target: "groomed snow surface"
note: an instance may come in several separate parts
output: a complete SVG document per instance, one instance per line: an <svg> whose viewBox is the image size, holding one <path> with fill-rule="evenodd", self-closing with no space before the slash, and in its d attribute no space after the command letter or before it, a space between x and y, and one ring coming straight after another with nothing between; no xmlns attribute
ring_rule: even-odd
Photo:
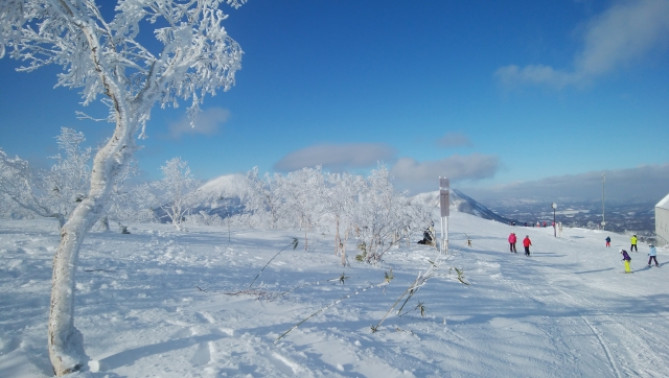
<svg viewBox="0 0 669 378"><path fill-rule="evenodd" d="M640 243L639 252L631 252L634 274L624 274L619 248L629 249L629 237L601 231L565 228L555 239L552 228L514 227L455 212L449 217L450 247L447 255L439 255L434 248L416 245L417 238L393 248L375 265L355 261L355 242L349 242L350 266L343 268L340 257L334 254L333 235L310 235L308 252L304 250L303 232L275 232L191 227L187 233L178 233L169 225L139 224L130 227L131 235L91 232L82 247L77 275L76 326L82 332L90 363L77 377L560 377L669 377L669 253L658 247L659 268L646 266L648 246ZM59 240L55 222L47 220L0 220L0 377L38 377L51 375L46 346L52 256ZM433 265L432 276L410 297L398 315L407 291L419 274L428 272ZM519 234L518 255L508 252L507 236L511 231ZM527 234L533 240L532 257L524 257L520 241ZM605 248L605 236L612 236L612 248ZM462 271L466 285L460 282L455 267ZM293 236L300 241L296 250L291 245ZM392 268L392 281L384 283Z"/></svg>

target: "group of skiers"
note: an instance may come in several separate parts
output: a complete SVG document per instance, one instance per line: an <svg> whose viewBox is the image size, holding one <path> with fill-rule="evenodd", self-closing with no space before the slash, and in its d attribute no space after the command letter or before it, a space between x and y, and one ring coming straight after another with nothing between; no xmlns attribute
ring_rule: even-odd
<svg viewBox="0 0 669 378"><path fill-rule="evenodd" d="M648 266L651 268L653 261L656 267L660 267L657 258L657 252L654 245L650 243L648 257L649 255ZM516 244L518 239L515 233L511 232L508 238L510 253L517 253ZM619 251L622 255L625 266L625 272L627 273L631 272L630 261L631 263L631 258L626 250L622 249ZM524 247L526 256L530 256L530 247L532 244L528 234L522 241ZM637 235L633 235L630 240L631 243L629 252L634 251L638 252L638 239ZM605 240L606 244L606 247L610 247L611 243L611 239L608 235Z"/></svg>
<svg viewBox="0 0 669 378"><path fill-rule="evenodd" d="M516 234L512 232L509 236L508 238L510 251L512 253L517 253L516 246L517 238ZM528 235L526 235L522 242L525 250L525 254L526 256L530 256L530 247L532 244L530 239Z"/></svg>
<svg viewBox="0 0 669 378"><path fill-rule="evenodd" d="M429 227L424 233L424 238L417 243L419 244L427 244L434 245L435 241L433 227ZM649 254L648 267L651 267L653 262L657 268L660 266L657 260L657 252L655 247L653 244L649 244ZM631 258L627 250L621 249L619 253L623 256L622 260L624 263L626 273L631 273L631 265L630 267ZM509 249L511 253L517 253L516 245L518 238L513 231L508 237ZM533 246L528 234L522 241L526 256L530 256L530 246ZM630 252L634 251L638 253L638 239L637 235L633 235L630 239ZM606 247L611 247L611 239L608 235L605 239Z"/></svg>
<svg viewBox="0 0 669 378"><path fill-rule="evenodd" d="M649 250L648 257L649 255L648 263L648 267L651 267L653 262L657 268L660 266L657 260L657 252L655 247L653 244L649 244ZM630 264L632 259L626 250L622 249L621 248L620 253L623 257L622 260L624 263L625 273L631 273L631 268ZM630 252L634 251L638 253L638 239L637 235L633 235L630 239ZM607 235L606 242L606 246L609 247L611 240Z"/></svg>

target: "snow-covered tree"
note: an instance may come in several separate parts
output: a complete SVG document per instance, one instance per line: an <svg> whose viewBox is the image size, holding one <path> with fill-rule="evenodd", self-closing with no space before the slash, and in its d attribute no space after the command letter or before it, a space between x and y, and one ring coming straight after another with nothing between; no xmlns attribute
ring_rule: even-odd
<svg viewBox="0 0 669 378"><path fill-rule="evenodd" d="M13 203L18 205L23 209L31 213L47 217L54 217L62 223L57 214L53 214L48 208L43 207L39 200L35 195L34 182L33 174L29 162L18 157L10 157L0 148L0 192Z"/></svg>
<svg viewBox="0 0 669 378"><path fill-rule="evenodd" d="M84 133L63 127L57 139L58 149L64 153L51 157L56 161L46 176L43 187L51 192L47 197L52 208L66 219L73 210L76 204L84 199L89 188L91 148L82 149L81 145L85 140Z"/></svg>
<svg viewBox="0 0 669 378"><path fill-rule="evenodd" d="M380 260L383 254L392 246L395 239L396 225L400 216L399 211L400 201L394 190L387 168L381 167L371 172L358 196L358 207L354 214L354 221L361 239L361 246L364 260L371 262Z"/></svg>
<svg viewBox="0 0 669 378"><path fill-rule="evenodd" d="M324 173L320 167L300 169L283 176L277 173L271 175L265 174L261 180L257 167L247 173L249 192L245 199L245 207L251 214L251 222L261 223L263 219L270 219L271 228L276 228L281 219L281 225L295 226L305 232L305 249L310 231L319 228L334 232L335 253L341 256L342 265L347 265L346 247L350 237L357 236L362 253L360 257L369 262L379 261L384 254L403 237L408 237L418 228L423 229L430 221L431 211L419 203L415 203L395 191L387 168L381 166L366 177L344 173Z"/></svg>
<svg viewBox="0 0 669 378"><path fill-rule="evenodd" d="M278 191L280 197L283 201L282 212L295 220L299 229L303 231L305 236L304 249L308 250L308 234L324 211L325 190L324 177L320 166L315 168L306 168L288 173L286 176L279 180Z"/></svg>
<svg viewBox="0 0 669 378"><path fill-rule="evenodd" d="M51 65L61 66L56 85L80 89L84 106L100 98L109 109L108 119L115 125L111 138L96 152L91 173L90 190L70 215L61 231L61 239L54 261L48 337L49 356L56 375L60 375L79 370L87 358L83 349L83 337L74 325L75 270L80 247L85 235L104 212L115 178L135 152L135 137L142 136L152 108L157 104L161 106L176 105L183 100L191 101L190 111L196 111L206 94L214 95L219 88L228 89L233 85L235 72L240 68L242 51L239 45L229 37L222 24L228 15L220 8L224 3L237 8L246 0L119 0L112 2L89 0L5 0L0 3L0 57L9 56L25 63L19 70L30 71ZM100 4L115 9L102 13Z"/></svg>
<svg viewBox="0 0 669 378"><path fill-rule="evenodd" d="M63 226L67 218L79 202L83 201L89 186L91 148L82 149L81 145L85 140L83 133L64 127L56 138L60 153L51 157L55 162L48 171L35 173L31 168L29 162L16 157L11 159L0 149L0 191L22 208L31 213L39 216L52 217L58 220L59 227Z"/></svg>
<svg viewBox="0 0 669 378"><path fill-rule="evenodd" d="M159 183L159 189L163 194L164 203L161 204L161 208L174 226L180 231L184 231L184 224L186 217L192 210L187 201L187 196L196 186L196 182L192 176L188 164L179 157L177 157L167 161L164 166L161 167L164 177Z"/></svg>
<svg viewBox="0 0 669 378"><path fill-rule="evenodd" d="M334 217L335 229L335 254L338 254L341 258L342 265L347 265L347 260L346 249L348 240L354 228L354 219L353 215L357 204L357 194L363 187L364 179L360 176L352 175L348 173L330 173L326 179L328 188L324 200L326 204L326 213L330 214Z"/></svg>
<svg viewBox="0 0 669 378"><path fill-rule="evenodd" d="M132 219L140 221L149 222L158 221L154 209L158 208L161 203L160 196L156 192L154 183L141 183L131 188L128 197L129 201L125 204L131 207L123 207L127 210L126 219Z"/></svg>
<svg viewBox="0 0 669 378"><path fill-rule="evenodd" d="M405 238L409 242L411 243L411 237L417 234L424 232L425 228L430 226L432 222L432 209L420 202L412 202L411 199L405 198L400 198L401 204L398 210L399 214L396 224L398 235Z"/></svg>
<svg viewBox="0 0 669 378"><path fill-rule="evenodd" d="M255 167L247 173L248 190L245 197L246 207L253 215L256 219L266 216L270 217L271 228L276 229L278 225L281 203L278 188L278 181L281 175L275 174L273 178L270 174L265 174L262 178L259 174L258 168Z"/></svg>
<svg viewBox="0 0 669 378"><path fill-rule="evenodd" d="M138 194L140 186L131 186L129 183L130 178L137 175L138 168L134 159L133 162L126 165L119 173L111 189L109 199L109 204L105 215L101 221L106 230L110 229L109 222L112 221L117 223L122 233L129 233L127 227L124 223L130 220L146 220L139 215L144 211L152 215L154 213L150 209L145 207L151 202L144 199L140 199Z"/></svg>

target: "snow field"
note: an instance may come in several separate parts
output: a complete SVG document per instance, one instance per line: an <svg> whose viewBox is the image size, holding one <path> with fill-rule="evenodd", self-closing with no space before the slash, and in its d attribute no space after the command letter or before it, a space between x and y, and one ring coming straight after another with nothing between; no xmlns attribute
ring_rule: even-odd
<svg viewBox="0 0 669 378"><path fill-rule="evenodd" d="M442 256L432 247L403 243L386 253L382 262L372 265L355 261L355 245L348 245L350 267L343 267L334 252L332 236L311 235L309 251L304 251L301 237L297 249L286 248L301 232L236 230L228 240L227 231L204 227L177 234L170 226L139 224L130 228L132 235L92 232L82 246L77 276L76 325L82 332L90 360L87 370L72 376L93 377L241 377L350 377L410 377L627 376L656 377L669 375L669 315L666 267L646 269L647 245L640 245L640 253L632 253L634 274L624 274L618 250L629 242L626 236L611 234L614 247L604 248L606 232L567 228L555 239L552 228L513 227L455 212L451 217L450 251ZM46 322L49 300L51 259L59 238L53 223L41 220L25 221L0 220L0 377L51 376L46 349ZM532 257L509 253L506 238L510 232L533 239ZM430 278L411 296L398 316L397 311L407 297L403 295L420 274L427 272L434 263L437 267ZM667 252L658 248L660 264L666 264ZM455 267L461 270L466 284L459 282ZM383 277L392 269L393 279L387 284Z"/></svg>

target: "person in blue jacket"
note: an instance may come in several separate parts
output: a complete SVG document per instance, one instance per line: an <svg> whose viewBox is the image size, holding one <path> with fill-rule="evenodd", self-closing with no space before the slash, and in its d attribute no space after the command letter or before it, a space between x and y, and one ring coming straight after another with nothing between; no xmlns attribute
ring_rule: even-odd
<svg viewBox="0 0 669 378"><path fill-rule="evenodd" d="M649 256L648 264L649 268L651 265L651 261L654 261L657 268L659 265L656 258L657 254L655 246L651 244L650 246L649 244L650 249L648 254Z"/></svg>

